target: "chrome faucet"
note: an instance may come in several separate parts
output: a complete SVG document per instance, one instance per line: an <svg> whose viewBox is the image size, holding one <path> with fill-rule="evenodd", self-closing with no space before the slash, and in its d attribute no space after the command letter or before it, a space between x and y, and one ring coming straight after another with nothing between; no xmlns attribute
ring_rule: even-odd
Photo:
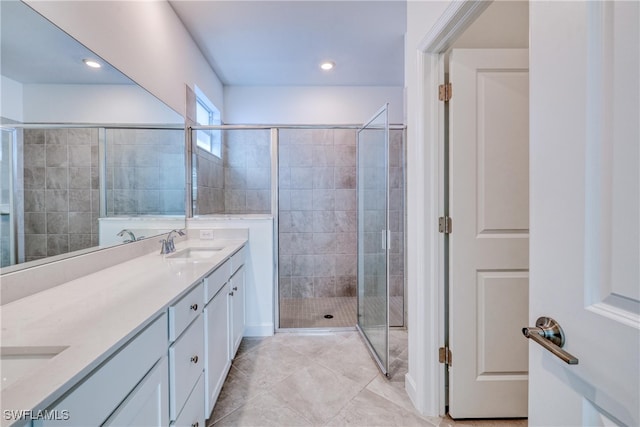
<svg viewBox="0 0 640 427"><path fill-rule="evenodd" d="M124 244L125 243L135 242L137 240L134 234L134 233L127 229L124 229L117 233L118 238L119 237L123 237L126 232L129 235L130 239L126 240L124 240Z"/></svg>
<svg viewBox="0 0 640 427"><path fill-rule="evenodd" d="M178 230L174 229L169 232L166 238L161 240L161 250L160 254L167 254L175 252L174 236L173 235L174 233L180 236L184 236L185 234L182 230Z"/></svg>

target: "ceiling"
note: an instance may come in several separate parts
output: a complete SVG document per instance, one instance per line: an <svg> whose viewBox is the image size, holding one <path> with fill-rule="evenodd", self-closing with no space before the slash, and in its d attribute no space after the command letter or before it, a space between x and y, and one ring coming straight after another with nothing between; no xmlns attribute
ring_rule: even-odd
<svg viewBox="0 0 640 427"><path fill-rule="evenodd" d="M99 61L104 65L99 69L91 69L83 65L82 60L86 58L101 59L88 49L55 26L22 2L1 0L0 5L1 9L0 18L0 58L1 74L13 80L25 84L133 84L133 82L105 61Z"/></svg>
<svg viewBox="0 0 640 427"><path fill-rule="evenodd" d="M328 0L256 1L234 0L171 0L171 5L217 74L225 85L304 86L403 86L404 72L404 34L406 30L406 4L404 0ZM96 55L20 1L1 0L0 62L2 74L21 83L78 84L134 84L128 78L105 62L103 68L96 70L82 66L82 59ZM328 72L321 70L318 65L325 60L335 61L336 67Z"/></svg>
<svg viewBox="0 0 640 427"><path fill-rule="evenodd" d="M350 1L339 0L249 1L232 1L214 0L206 1L170 0L171 5L219 77L225 85L302 86L404 86L404 36L406 29L406 2L401 0L379 1L356 0ZM319 64L326 59L335 62L335 68L328 72L320 69Z"/></svg>

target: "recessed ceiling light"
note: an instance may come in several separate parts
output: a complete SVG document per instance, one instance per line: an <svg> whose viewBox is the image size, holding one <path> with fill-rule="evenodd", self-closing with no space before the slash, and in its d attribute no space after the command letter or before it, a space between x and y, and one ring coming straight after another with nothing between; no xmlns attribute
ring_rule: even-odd
<svg viewBox="0 0 640 427"><path fill-rule="evenodd" d="M320 67L322 68L320 69L327 71L332 69L335 67L335 63L331 61L326 61L322 63L321 63Z"/></svg>
<svg viewBox="0 0 640 427"><path fill-rule="evenodd" d="M98 62L94 60L88 59L83 59L83 61L88 67L95 68L101 68L101 64Z"/></svg>

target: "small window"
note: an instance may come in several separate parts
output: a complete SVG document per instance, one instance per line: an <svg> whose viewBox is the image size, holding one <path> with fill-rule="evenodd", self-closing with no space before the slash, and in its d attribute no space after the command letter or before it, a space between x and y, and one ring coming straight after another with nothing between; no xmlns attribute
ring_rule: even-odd
<svg viewBox="0 0 640 427"><path fill-rule="evenodd" d="M196 86L196 122L200 125L221 125L220 113L218 109L212 104L200 90ZM196 132L197 144L198 147L220 158L221 158L221 130L199 130Z"/></svg>

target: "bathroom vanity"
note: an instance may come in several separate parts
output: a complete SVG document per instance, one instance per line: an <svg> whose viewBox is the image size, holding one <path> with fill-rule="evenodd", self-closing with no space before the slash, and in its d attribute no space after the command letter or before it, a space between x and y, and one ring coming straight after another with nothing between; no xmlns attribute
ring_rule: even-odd
<svg viewBox="0 0 640 427"><path fill-rule="evenodd" d="M203 426L214 405L241 340L245 326L245 262L247 254L247 239L211 240L188 239L177 243L175 253L161 255L155 251L9 303L0 307L2 323L2 426L45 425L83 426L96 425L174 425Z"/></svg>

